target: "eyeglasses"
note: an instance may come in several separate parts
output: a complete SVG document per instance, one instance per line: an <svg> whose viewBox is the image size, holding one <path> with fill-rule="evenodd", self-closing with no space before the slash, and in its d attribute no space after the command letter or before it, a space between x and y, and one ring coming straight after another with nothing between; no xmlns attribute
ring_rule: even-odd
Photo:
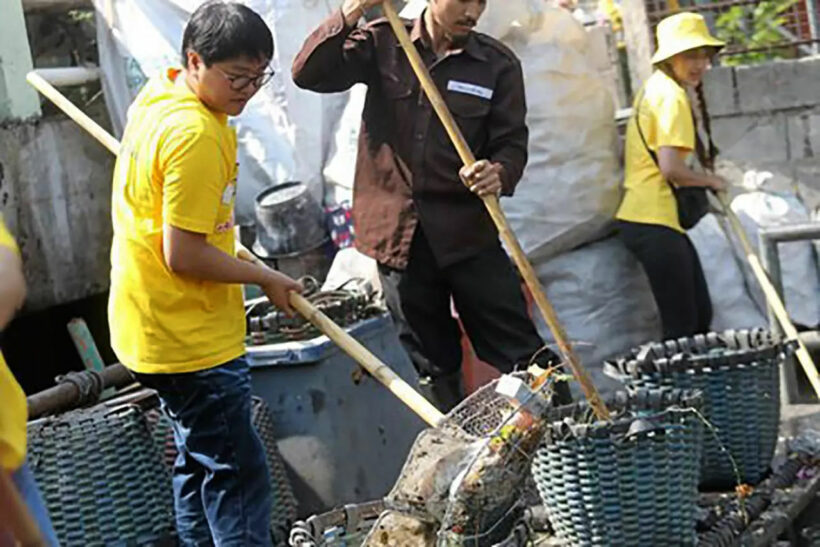
<svg viewBox="0 0 820 547"><path fill-rule="evenodd" d="M264 86L271 80L275 73L273 70L266 71L256 76L236 76L228 74L222 70L215 66L214 67L230 84L230 88L235 91L241 91L248 87L249 85L254 84L255 88L258 89Z"/></svg>

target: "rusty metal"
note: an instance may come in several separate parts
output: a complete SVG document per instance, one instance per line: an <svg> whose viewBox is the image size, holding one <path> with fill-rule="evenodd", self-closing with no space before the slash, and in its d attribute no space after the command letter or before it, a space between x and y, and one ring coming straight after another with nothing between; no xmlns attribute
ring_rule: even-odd
<svg viewBox="0 0 820 547"><path fill-rule="evenodd" d="M29 420L55 413L78 406L83 397L83 390L79 382L66 382L27 397ZM134 380L129 371L122 364L118 363L105 368L100 372L87 371L76 373L80 379L84 378L90 382L94 382L95 375L99 376L102 389L112 387L117 388L132 384Z"/></svg>

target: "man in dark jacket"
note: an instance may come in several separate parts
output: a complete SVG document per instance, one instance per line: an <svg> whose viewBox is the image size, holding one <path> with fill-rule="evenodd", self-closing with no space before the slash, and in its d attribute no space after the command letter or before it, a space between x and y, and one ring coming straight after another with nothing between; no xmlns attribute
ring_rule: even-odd
<svg viewBox="0 0 820 547"><path fill-rule="evenodd" d="M528 315L517 275L500 244L495 227L479 196L490 194L511 195L527 162L526 106L521 64L512 51L491 37L472 31L487 3L479 0L431 0L421 18L405 23L412 39L473 152L483 160L465 168L420 86L388 22L384 18L357 28L365 9L380 5L382 0L345 0L340 10L331 15L307 39L293 64L293 79L299 87L323 93L343 91L360 82L368 86L358 150L353 207L357 249L377 260L386 298L404 346L420 374L425 393L445 412L464 397L460 379L461 350L459 328L450 311L451 296L478 356L504 373L527 363L543 344ZM556 356L546 350L540 365Z"/></svg>

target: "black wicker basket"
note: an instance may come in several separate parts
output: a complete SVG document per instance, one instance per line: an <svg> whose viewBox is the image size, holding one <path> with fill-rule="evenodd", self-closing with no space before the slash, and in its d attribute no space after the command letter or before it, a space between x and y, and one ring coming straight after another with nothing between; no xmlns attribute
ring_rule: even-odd
<svg viewBox="0 0 820 547"><path fill-rule="evenodd" d="M695 336L691 338L644 345L632 351L631 356L606 364L605 371L611 376L625 383L628 388L652 388L665 387L700 390L703 394L705 417L714 429L705 434L700 486L708 490L730 489L739 482L755 484L767 475L777 440L780 407L779 396L779 366L785 358L788 348L769 332L762 329L755 329ZM732 460L724 451L724 447L732 456L738 468L736 473Z"/></svg>
<svg viewBox="0 0 820 547"><path fill-rule="evenodd" d="M128 404L112 409L100 407L72 411L59 416L30 422L28 426L29 464L42 492L60 543L65 546L173 544L174 531L173 502L170 474L155 446L142 411L138 406Z"/></svg>
<svg viewBox="0 0 820 547"><path fill-rule="evenodd" d="M582 402L556 409L552 415L545 439L533 462L532 473L554 530L561 540L571 545L621 546L634 545L690 545L696 542L697 485L702 443L702 423L695 411L701 404L700 394L689 391L662 389L616 394L606 402L614 417L610 422L597 422L587 402Z"/></svg>

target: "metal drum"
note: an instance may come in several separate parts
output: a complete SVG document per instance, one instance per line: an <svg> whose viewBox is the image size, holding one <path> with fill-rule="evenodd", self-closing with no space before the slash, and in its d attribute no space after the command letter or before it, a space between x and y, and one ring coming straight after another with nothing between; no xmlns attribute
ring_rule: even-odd
<svg viewBox="0 0 820 547"><path fill-rule="evenodd" d="M267 188L258 194L255 201L255 210L257 223L256 238L253 249L256 254L263 258L273 258L312 250L322 245L328 238L322 209L310 193L306 185L298 182L288 182Z"/></svg>

